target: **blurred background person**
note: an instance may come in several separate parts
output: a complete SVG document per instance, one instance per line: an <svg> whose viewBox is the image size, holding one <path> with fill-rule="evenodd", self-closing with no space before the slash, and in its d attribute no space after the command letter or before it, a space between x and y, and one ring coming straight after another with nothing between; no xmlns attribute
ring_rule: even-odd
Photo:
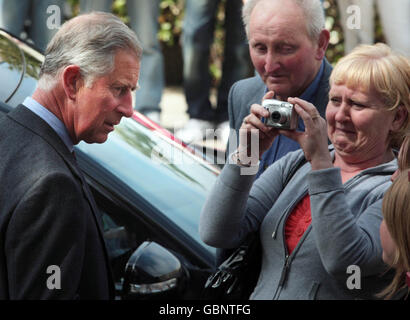
<svg viewBox="0 0 410 320"><path fill-rule="evenodd" d="M382 210L384 219L380 227L380 235L383 252L383 261L395 269L395 275L393 280L388 287L379 294L386 299L407 299L410 291L410 213L409 209L410 197L410 133L407 133L399 152L398 161L399 168L392 177L395 182L387 192L383 199Z"/></svg>
<svg viewBox="0 0 410 320"><path fill-rule="evenodd" d="M386 193L383 200L383 215L384 219L380 227L380 236L383 249L383 260L395 270L395 275L391 284L380 294L387 299L408 299L410 288L410 213L409 209L410 197L410 169L401 172Z"/></svg>
<svg viewBox="0 0 410 320"><path fill-rule="evenodd" d="M24 30L26 20L30 19L30 26L28 30L28 37L34 44L38 48L43 52L44 52L48 43L54 34L58 31L59 25L55 25L58 23L63 24L64 0L22 0L18 1L12 0L0 0L0 27L5 29L15 35L19 37ZM55 11L53 10L57 8L51 6L58 6L59 10ZM57 15L54 17L51 15Z"/></svg>
<svg viewBox="0 0 410 320"><path fill-rule="evenodd" d="M216 105L214 109L210 100L211 78L209 67L210 51L214 38L216 15L220 0L186 0L183 27L182 49L183 53L183 80L184 92L188 108L189 119L185 126L176 132L176 136L187 143L204 138L206 129L220 129L221 138L226 144L229 134L228 111L228 93L233 83L251 75L253 70L250 64L249 52L244 28L241 17L242 0L226 0L225 5L225 40L221 82L218 88Z"/></svg>
<svg viewBox="0 0 410 320"><path fill-rule="evenodd" d="M141 42L143 49L139 82L139 88L135 94L135 104L134 109L142 113L159 124L161 111L160 104L165 84L165 79L164 60L159 41L157 37L158 29L158 18L160 10L159 6L160 0L126 0L127 11L130 21L129 23L131 28L137 35ZM80 0L80 13L84 13L94 11L100 11L111 12L112 0Z"/></svg>

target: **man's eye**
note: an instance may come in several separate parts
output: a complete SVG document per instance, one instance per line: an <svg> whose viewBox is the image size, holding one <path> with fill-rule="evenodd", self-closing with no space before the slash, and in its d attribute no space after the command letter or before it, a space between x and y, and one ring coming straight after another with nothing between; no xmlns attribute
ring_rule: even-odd
<svg viewBox="0 0 410 320"><path fill-rule="evenodd" d="M329 99L331 100L330 101L335 105L341 104L340 103L341 100L339 98L333 97Z"/></svg>
<svg viewBox="0 0 410 320"><path fill-rule="evenodd" d="M295 52L296 48L295 46L287 44L280 43L276 45L275 50L278 54L290 54L294 52Z"/></svg>
<svg viewBox="0 0 410 320"><path fill-rule="evenodd" d="M262 53L266 52L266 46L258 44L254 46L254 49L258 52Z"/></svg>
<svg viewBox="0 0 410 320"><path fill-rule="evenodd" d="M127 90L127 88L123 87L114 87L115 94L118 96L121 96L125 94Z"/></svg>
<svg viewBox="0 0 410 320"><path fill-rule="evenodd" d="M282 51L280 52L287 54L285 53L290 53L294 52L294 47L288 46L282 46L280 50Z"/></svg>

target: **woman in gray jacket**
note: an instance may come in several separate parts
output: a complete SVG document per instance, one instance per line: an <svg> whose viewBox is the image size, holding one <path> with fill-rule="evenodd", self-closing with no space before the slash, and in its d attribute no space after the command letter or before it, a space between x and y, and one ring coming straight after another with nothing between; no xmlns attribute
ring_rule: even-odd
<svg viewBox="0 0 410 320"><path fill-rule="evenodd" d="M332 73L330 80L329 102L326 112L326 120L321 118L313 105L298 98L288 98L305 124L305 132L281 130L266 126L260 119L269 116L269 112L259 105L253 105L241 128L239 147L230 157L230 163L226 164L201 213L200 232L203 241L212 246L223 248L236 248L250 232L259 230L262 247L262 266L258 282L250 299L341 299L374 298L374 294L386 285L386 279L379 276L386 269L381 257L382 249L380 243L379 228L382 218L379 202L390 185L390 177L398 167L392 147L399 144L404 131L409 130L410 96L410 66L408 60L391 52L386 45L378 44L371 46L361 46L339 61ZM254 183L254 175L249 173L257 160L248 158L248 154L254 154L252 145L257 137L259 158L271 144L278 132L297 141L303 149L288 154L272 165ZM264 98L272 98L274 93L268 92ZM328 138L332 144L328 147Z"/></svg>

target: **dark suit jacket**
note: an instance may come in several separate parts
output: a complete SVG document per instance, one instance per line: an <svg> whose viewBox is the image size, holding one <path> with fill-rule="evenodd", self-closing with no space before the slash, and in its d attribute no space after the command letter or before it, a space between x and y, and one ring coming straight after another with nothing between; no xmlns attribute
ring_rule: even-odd
<svg viewBox="0 0 410 320"><path fill-rule="evenodd" d="M249 114L251 105L256 103L260 105L262 99L265 94L266 86L258 74L253 77L238 81L231 87L228 100L228 108L230 128L235 130L237 138L239 138L239 130L242 124L244 117ZM322 117L325 118L325 110L328 102L329 82L329 77L332 71L332 67L325 58L325 63L323 73L313 102Z"/></svg>
<svg viewBox="0 0 410 320"><path fill-rule="evenodd" d="M101 217L97 211L95 203L73 156L60 138L47 123L25 107L21 105L0 119L0 282L0 299L111 299L114 295L114 288L108 258L101 227ZM57 284L53 279L57 274L55 270L47 272L48 266L59 266L61 274L61 289L49 289L46 282Z"/></svg>

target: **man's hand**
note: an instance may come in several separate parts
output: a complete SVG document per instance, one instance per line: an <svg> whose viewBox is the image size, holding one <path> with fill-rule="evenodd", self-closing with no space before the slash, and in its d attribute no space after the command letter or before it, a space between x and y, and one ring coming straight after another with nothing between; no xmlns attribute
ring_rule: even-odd
<svg viewBox="0 0 410 320"><path fill-rule="evenodd" d="M271 146L275 138L279 133L277 129L265 125L261 120L262 117L269 117L269 112L259 104L253 104L250 110L250 114L244 118L241 128L239 130L239 146L238 150L240 155L255 157L261 158L262 154ZM264 95L263 100L273 98L274 92L270 91ZM253 155L255 148L252 149L252 144L256 144L258 140L259 144L258 153Z"/></svg>

